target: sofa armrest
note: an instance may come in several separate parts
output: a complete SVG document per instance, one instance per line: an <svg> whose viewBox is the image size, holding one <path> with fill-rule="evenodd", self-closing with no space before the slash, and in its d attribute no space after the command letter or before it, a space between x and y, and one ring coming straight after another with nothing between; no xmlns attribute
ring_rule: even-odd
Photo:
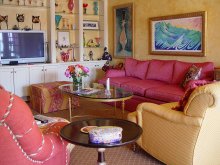
<svg viewBox="0 0 220 165"><path fill-rule="evenodd" d="M106 73L105 77L111 78L112 77L125 77L125 70L110 69L109 69Z"/></svg>
<svg viewBox="0 0 220 165"><path fill-rule="evenodd" d="M177 103L161 105L159 105L151 103L141 103L137 108L137 121L139 125L142 125L142 121L144 121L143 116L144 113L146 112L151 113L159 117L174 123L182 124L186 125L197 126L201 126L202 120L202 118L198 117L194 117L186 116L183 112L172 110L170 107L177 105Z"/></svg>

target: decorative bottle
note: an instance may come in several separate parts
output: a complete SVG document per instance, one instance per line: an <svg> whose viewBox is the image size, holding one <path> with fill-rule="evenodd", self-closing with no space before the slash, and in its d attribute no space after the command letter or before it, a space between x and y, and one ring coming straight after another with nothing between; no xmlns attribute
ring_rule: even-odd
<svg viewBox="0 0 220 165"><path fill-rule="evenodd" d="M68 3L68 8L70 11L71 14L74 7L74 5L73 0L69 0Z"/></svg>

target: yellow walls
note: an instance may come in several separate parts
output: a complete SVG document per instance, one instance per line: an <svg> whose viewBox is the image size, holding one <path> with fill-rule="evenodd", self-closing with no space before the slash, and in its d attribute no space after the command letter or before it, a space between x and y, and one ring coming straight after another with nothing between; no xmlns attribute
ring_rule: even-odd
<svg viewBox="0 0 220 165"><path fill-rule="evenodd" d="M220 66L220 0L108 0L109 4L109 47L109 51L113 56L113 11L112 7L116 5L133 2L134 6L134 24L135 54L134 58L142 60L149 59L164 59L162 60L172 59L184 61L200 62L207 61L211 61L215 63L215 66ZM206 57L197 57L175 56L157 56L149 54L149 18L152 17L162 16L186 13L195 12L198 11L207 11L207 20L206 43Z"/></svg>

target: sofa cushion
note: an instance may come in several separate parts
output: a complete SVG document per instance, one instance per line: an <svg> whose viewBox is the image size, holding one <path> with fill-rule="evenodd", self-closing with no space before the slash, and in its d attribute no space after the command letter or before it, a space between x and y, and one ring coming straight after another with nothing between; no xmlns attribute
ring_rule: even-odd
<svg viewBox="0 0 220 165"><path fill-rule="evenodd" d="M194 63L195 66L203 68L202 69L202 71L199 79L201 80L204 79L202 80L207 80L212 81L214 78L214 64L211 62L205 62L203 63Z"/></svg>
<svg viewBox="0 0 220 165"><path fill-rule="evenodd" d="M111 77L110 80L110 84L114 86L121 87L121 84L124 83L132 81L140 80L139 79L132 77ZM108 78L102 78L104 79L100 79L98 82L105 85L106 83L106 79Z"/></svg>
<svg viewBox="0 0 220 165"><path fill-rule="evenodd" d="M126 90L131 91L135 94L137 95L144 96L146 90L153 87L158 87L163 85L167 83L165 83L160 81L150 80L140 80L139 78L139 80L127 82L124 83L120 86Z"/></svg>
<svg viewBox="0 0 220 165"><path fill-rule="evenodd" d="M188 70L184 77L183 81L181 83L181 87L185 88L185 87L189 81L194 80L198 80L201 74L201 70L203 69L194 65L192 65Z"/></svg>
<svg viewBox="0 0 220 165"><path fill-rule="evenodd" d="M137 60L130 58L126 58L125 61L125 70L126 76L134 76L134 75L133 71L137 63Z"/></svg>
<svg viewBox="0 0 220 165"><path fill-rule="evenodd" d="M172 84L180 84L183 80L185 75L192 64L192 63L183 62L179 61L176 61L174 65L174 69L173 74Z"/></svg>
<svg viewBox="0 0 220 165"><path fill-rule="evenodd" d="M193 63L187 62L176 61L174 65L174 70L173 75L172 84L180 84L183 80L185 75L188 70L193 64ZM201 75L199 79L211 80L209 81L213 80L214 76L214 64L211 62L206 62L202 63L194 63L194 64L195 66L203 68L202 69Z"/></svg>
<svg viewBox="0 0 220 165"><path fill-rule="evenodd" d="M167 84L167 85L160 86L158 87L154 87L146 90L145 95L145 97L153 98L159 100L161 100L165 102L172 102L179 101L182 97L184 93L184 89L179 87L178 85L171 85Z"/></svg>
<svg viewBox="0 0 220 165"><path fill-rule="evenodd" d="M149 64L149 61L137 61L137 63L135 67L134 69L133 67L133 71L134 77L139 78L143 80L145 79Z"/></svg>
<svg viewBox="0 0 220 165"><path fill-rule="evenodd" d="M147 79L163 81L169 83L171 82L173 74L173 69L175 61L171 60L152 60L149 65L146 78Z"/></svg>
<svg viewBox="0 0 220 165"><path fill-rule="evenodd" d="M125 68L126 76L130 76L142 79L146 79L145 78L147 72L149 61L140 61L135 59L129 58L128 57L125 61Z"/></svg>

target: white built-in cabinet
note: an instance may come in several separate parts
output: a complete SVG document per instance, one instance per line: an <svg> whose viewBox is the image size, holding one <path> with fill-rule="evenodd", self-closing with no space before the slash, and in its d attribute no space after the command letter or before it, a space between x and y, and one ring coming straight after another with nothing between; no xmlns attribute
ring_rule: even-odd
<svg viewBox="0 0 220 165"><path fill-rule="evenodd" d="M57 79L58 75L58 65L50 65L38 66L34 65L30 67L29 66L30 74L30 84L44 83L56 81L59 79Z"/></svg>
<svg viewBox="0 0 220 165"><path fill-rule="evenodd" d="M25 65L9 66L1 66L0 69L0 84L4 86L7 90L12 92L21 97L24 97L29 96L29 87L31 84L44 83L58 81L73 81L64 75L65 71L69 65L80 64L88 67L90 71L89 76L83 79L84 86L87 87L92 87L92 83L96 81L104 76L104 73L101 68L105 63L105 61L93 61L91 62L80 62L68 63L46 64Z"/></svg>
<svg viewBox="0 0 220 165"><path fill-rule="evenodd" d="M89 77L83 78L84 86L91 86L92 83L102 77L104 73L101 69L106 61L96 60L102 57L104 47L108 47L108 25L107 6L108 0L74 0L74 8L71 14L67 9L69 0L50 0L28 1L15 1L5 0L0 2L0 15L8 15L8 29L11 30L14 25L18 25L16 18L16 14L24 14L25 19L24 22L19 23L20 28L24 28L26 26L31 27L35 30L42 30L46 32L46 40L48 43L48 63L42 64L23 65L11 66L0 66L0 84L4 86L7 90L12 92L21 97L29 95L28 87L32 84L59 81L70 81L72 80L64 76L64 72L69 65L81 64L88 67L90 70ZM60 51L60 48L56 46L58 31L65 31L69 33L71 47L63 48ZM57 57L61 51L65 51L70 48L74 50L73 51L76 61L70 61L66 62L58 61ZM94 21L98 22L99 28L90 30L83 27L83 21ZM89 47L87 43L91 39L95 40L96 36L100 38L100 46L93 46ZM32 24L32 15L40 16L41 24ZM61 15L63 19L60 24L58 29L56 28L55 17L57 15ZM57 4L65 5L65 12L61 11L54 6ZM88 52L91 51L94 53L94 60L89 60ZM87 13L83 12L83 3L88 3ZM98 12L95 14L94 7L94 2L98 4ZM2 23L1 28L3 31L7 28L6 24ZM87 56L85 61L85 56Z"/></svg>
<svg viewBox="0 0 220 165"><path fill-rule="evenodd" d="M28 88L30 83L29 82L29 68L25 67L13 67L15 68L9 67L1 67L0 70L0 84L4 86L6 89L7 90L12 92L21 97L24 96L28 96Z"/></svg>

